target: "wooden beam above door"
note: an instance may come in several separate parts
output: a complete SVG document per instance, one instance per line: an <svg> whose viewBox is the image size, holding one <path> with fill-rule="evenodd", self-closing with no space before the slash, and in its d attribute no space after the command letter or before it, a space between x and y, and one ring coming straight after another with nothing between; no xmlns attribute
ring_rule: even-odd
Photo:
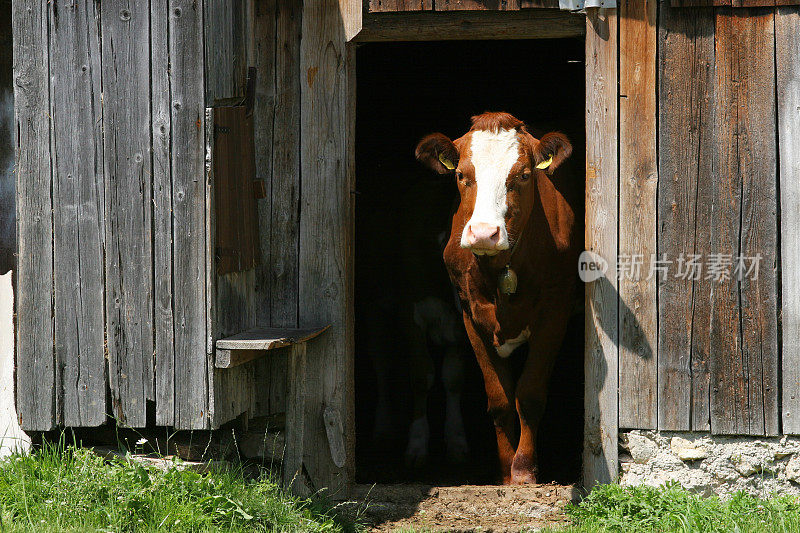
<svg viewBox="0 0 800 533"><path fill-rule="evenodd" d="M361 30L353 37L356 42L455 40L476 40L485 39L500 40L583 37L586 31L585 24L585 15L555 10L540 9L521 11L473 11L441 12L429 11L419 12L381 13L368 13L363 15Z"/></svg>

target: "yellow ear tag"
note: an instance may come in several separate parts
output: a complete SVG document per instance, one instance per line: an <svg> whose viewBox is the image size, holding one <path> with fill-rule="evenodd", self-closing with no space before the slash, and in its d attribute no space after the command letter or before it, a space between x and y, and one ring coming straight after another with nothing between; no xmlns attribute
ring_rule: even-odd
<svg viewBox="0 0 800 533"><path fill-rule="evenodd" d="M438 158L443 165L449 170L453 170L456 168L455 167L451 161L445 157L443 153L440 153L438 157Z"/></svg>
<svg viewBox="0 0 800 533"><path fill-rule="evenodd" d="M553 158L552 154L547 160L542 162L537 165L536 166L537 169L546 169L552 164Z"/></svg>

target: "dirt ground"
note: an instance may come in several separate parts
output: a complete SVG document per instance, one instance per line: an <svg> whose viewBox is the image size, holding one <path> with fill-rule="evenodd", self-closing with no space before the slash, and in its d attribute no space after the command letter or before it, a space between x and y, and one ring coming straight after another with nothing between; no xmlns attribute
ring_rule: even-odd
<svg viewBox="0 0 800 533"><path fill-rule="evenodd" d="M552 484L524 486L470 486L439 487L417 484L399 484L394 485L358 485L355 491L355 499L361 522L367 524L367 531L386 532L399 530L465 532L512 532L537 530L547 526L557 526L567 523L562 510L567 503L577 501L578 493L576 487Z"/></svg>

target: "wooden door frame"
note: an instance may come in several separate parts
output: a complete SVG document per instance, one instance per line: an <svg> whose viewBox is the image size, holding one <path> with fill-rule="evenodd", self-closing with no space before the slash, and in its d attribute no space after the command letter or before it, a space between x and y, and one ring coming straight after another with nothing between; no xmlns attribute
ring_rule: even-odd
<svg viewBox="0 0 800 533"><path fill-rule="evenodd" d="M586 26L582 16L561 10L540 8L517 11L436 11L385 13L368 13L363 15L360 29L350 39L359 43L392 41L397 42L457 40L502 40L583 37L586 31Z"/></svg>
<svg viewBox="0 0 800 533"><path fill-rule="evenodd" d="M616 9L593 8L586 11L586 160L585 249L595 253L607 261L606 276L585 284L585 335L584 360L585 372L583 476L583 485L587 490L599 483L615 482L618 476L618 415L619 411L618 380L618 300L617 266L619 213L618 206L619 173L618 162L618 30Z"/></svg>
<svg viewBox="0 0 800 533"><path fill-rule="evenodd" d="M355 183L354 165L355 99L355 46L359 43L458 40L495 40L586 37L586 249L599 254L609 262L609 272L616 273L618 164L617 144L617 9L589 9L585 18L566 12L550 9L534 9L515 12L435 12L370 14L362 12L360 0L340 0L342 16L351 15L344 23L348 101L341 125L350 138L346 143L347 183L351 190ZM583 484L587 489L599 482L616 481L618 473L618 387L617 308L616 275L585 285L585 392L583 474ZM354 468L354 420L352 391L354 351L353 338L353 294L352 271L355 228L352 201L344 197L350 213L349 226L346 231L347 253L346 261L350 268L346 299L346 338L348 369L348 402L346 436L349 468Z"/></svg>

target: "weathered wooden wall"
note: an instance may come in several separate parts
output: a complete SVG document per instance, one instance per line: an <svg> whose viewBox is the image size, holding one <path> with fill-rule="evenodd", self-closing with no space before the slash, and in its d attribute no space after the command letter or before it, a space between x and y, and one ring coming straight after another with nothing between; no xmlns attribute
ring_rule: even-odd
<svg viewBox="0 0 800 533"><path fill-rule="evenodd" d="M258 325L281 327L332 325L331 331L308 345L304 468L311 488L327 487L335 495L353 479L352 290L352 213L351 204L353 148L354 66L352 45L345 45L345 30L361 3L330 1L303 4L300 0L281 0L277 2L256 2L251 6L254 23L249 41L224 38L221 45L233 51L206 71L213 91L207 96L210 105L243 95L241 86L229 82L244 62L235 58L243 54L258 70L255 113L256 179L262 181L268 194L258 202L261 265L252 272L218 275L212 281L216 314L211 326L215 339ZM246 411L249 417L286 411L286 350L277 350L266 357L230 370L214 370L215 404L225 403L226 416ZM237 19L235 14L207 19L206 35L216 34L218 21ZM215 3L215 9L239 9L235 3Z"/></svg>
<svg viewBox="0 0 800 533"><path fill-rule="evenodd" d="M664 2L620 2L619 95L620 116L620 197L619 254L642 254L642 279L630 282L620 271L619 427L709 431L721 434L771 435L798 431L800 424L793 422L798 393L796 331L792 328L800 305L794 281L799 270L795 230L798 209L795 188L797 164L792 143L800 122L797 104L797 8L673 7ZM737 277L735 267L739 256L761 256L758 277ZM701 254L702 271L696 279L678 276L679 261L689 259L690 254ZM728 277L713 277L714 254L728 254ZM669 269L647 279L651 257L667 262L655 265ZM779 374L783 374L783 425L781 429ZM784 322L782 349L778 331L782 301Z"/></svg>
<svg viewBox="0 0 800 533"><path fill-rule="evenodd" d="M155 2L145 5L114 2L71 4L51 2L13 3L17 154L17 203L19 246L17 298L17 403L23 428L44 431L59 426L94 426L106 422L108 412L123 425L144 426L150 409L155 409L157 422L187 429L208 427L208 380L206 283L206 186L204 178L204 101L202 4L191 2Z"/></svg>
<svg viewBox="0 0 800 533"><path fill-rule="evenodd" d="M297 327L299 318L299 267L298 263L300 204L300 66L299 59L302 0L284 0L269 2L249 0L240 2L207 2L206 10L214 15L206 18L206 35L221 35L219 42L207 43L207 55L211 58L206 71L208 80L207 99L209 107L239 101L245 97L246 88L243 82L248 65L256 68L255 99L253 113L255 160L255 178L265 194L257 200L258 250L259 260L255 268L227 273L217 273L212 256L209 284L212 291L212 307L211 338L218 339L258 326ZM253 417L286 411L286 350L278 350L268 356L232 369L213 369L213 381L216 385L214 426L244 412ZM230 28L232 22L243 21L233 33Z"/></svg>
<svg viewBox="0 0 800 533"><path fill-rule="evenodd" d="M332 2L316 6L305 20L302 0L259 1L152 2L145 8L112 1L96 4L40 3L14 6L17 152L20 272L18 277L17 398L22 424L29 431L103 424L109 412L122 425L140 427L150 422L182 429L213 428L244 414L249 418L287 411L286 349L227 370L214 368L214 341L257 326L334 325L334 332L308 345L308 373L316 385L307 387L304 467L310 487L342 489L353 479L352 290L352 190L354 78L353 45L346 44L346 28L358 27L359 2ZM231 123L231 106L241 106L246 95L248 67L255 67L251 116ZM249 222L237 220L243 200L255 202ZM216 177L241 171L223 195ZM253 241L245 256L238 240Z"/></svg>
<svg viewBox="0 0 800 533"><path fill-rule="evenodd" d="M300 0L185 3L158 0L147 9L116 2L73 6L46 2L32 10L16 8L14 19L19 35L15 41L20 167L18 178L20 250L18 395L23 426L34 430L103 424L109 411L121 424L141 428L154 410L156 424L186 429L214 427L246 411L251 417L285 410L285 356L270 357L227 372L213 369L213 341L259 325L297 326L299 321L299 262ZM245 266L223 267L225 250L216 247L212 160L215 123L206 124L207 108L238 103L245 97L248 68L256 67L253 122L255 176L265 194L257 203L258 251Z"/></svg>
<svg viewBox="0 0 800 533"><path fill-rule="evenodd" d="M617 10L589 10L587 17L587 128L586 247L608 260L607 276L586 285L586 391L584 481L587 486L615 478L617 428L706 431L718 434L767 435L800 433L800 351L798 319L800 315L800 197L797 192L800 71L800 7L683 7L677 2L620 0ZM758 276L736 277L738 257L760 257ZM685 275L692 255L697 255L702 269L696 278ZM709 268L721 259L729 274L719 279Z"/></svg>

